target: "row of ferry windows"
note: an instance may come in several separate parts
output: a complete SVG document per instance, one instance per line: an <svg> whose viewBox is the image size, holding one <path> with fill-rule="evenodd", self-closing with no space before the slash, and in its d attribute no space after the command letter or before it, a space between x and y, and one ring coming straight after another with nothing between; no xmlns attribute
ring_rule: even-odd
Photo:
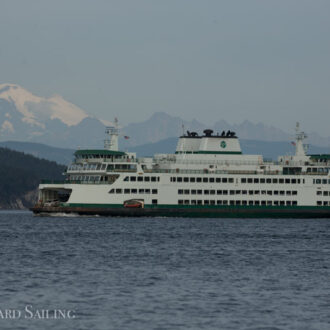
<svg viewBox="0 0 330 330"><path fill-rule="evenodd" d="M330 184L330 179L313 179L313 184Z"/></svg>
<svg viewBox="0 0 330 330"><path fill-rule="evenodd" d="M185 200L178 200L178 204L181 205L257 205L278 206L282 206L286 205L289 206L293 205L293 206L297 205L297 201L257 201L235 200Z"/></svg>
<svg viewBox="0 0 330 330"><path fill-rule="evenodd" d="M138 194L136 193L143 194L157 194L158 192L158 190L156 189L124 189L118 188L116 189L112 189L108 192L111 194L122 194L120 193L129 194Z"/></svg>
<svg viewBox="0 0 330 330"><path fill-rule="evenodd" d="M194 182L201 183L234 183L234 178L228 178L222 177L224 178L202 177L171 177L170 180L172 182L185 182L196 183ZM241 178L241 183L251 183L260 184L258 183L265 184L263 183L272 184L296 184L305 183L305 179L293 179L287 178L283 179L273 178Z"/></svg>
<svg viewBox="0 0 330 330"><path fill-rule="evenodd" d="M124 181L136 182L158 182L160 181L160 177L152 176L137 176L139 177L133 176L126 176L124 179Z"/></svg>
<svg viewBox="0 0 330 330"><path fill-rule="evenodd" d="M317 201L317 206L323 206L321 205L326 206L330 206L330 202L326 201Z"/></svg>
<svg viewBox="0 0 330 330"><path fill-rule="evenodd" d="M294 191L283 191L273 190L275 191L269 190L237 190L194 190L182 189L178 189L178 194L180 195L184 194L187 195L191 194L192 195L202 195L200 194L209 195L282 195L280 196L289 195L297 195L297 191L293 190Z"/></svg>
<svg viewBox="0 0 330 330"><path fill-rule="evenodd" d="M316 193L317 195L330 196L330 191L322 191L324 192L320 191L317 191Z"/></svg>

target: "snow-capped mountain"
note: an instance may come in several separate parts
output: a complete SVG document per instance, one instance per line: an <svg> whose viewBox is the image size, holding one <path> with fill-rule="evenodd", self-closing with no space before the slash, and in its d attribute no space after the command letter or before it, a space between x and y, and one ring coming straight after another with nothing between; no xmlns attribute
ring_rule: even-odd
<svg viewBox="0 0 330 330"><path fill-rule="evenodd" d="M63 146L63 142L67 146L75 147L84 144L89 145L93 144L102 145L104 127L105 123L109 126L110 122L90 117L88 113L57 95L47 98L37 96L18 85L12 84L0 84L0 140L15 140L47 143L54 146ZM100 134L92 132L88 129L89 125L95 128L95 126L101 130Z"/></svg>

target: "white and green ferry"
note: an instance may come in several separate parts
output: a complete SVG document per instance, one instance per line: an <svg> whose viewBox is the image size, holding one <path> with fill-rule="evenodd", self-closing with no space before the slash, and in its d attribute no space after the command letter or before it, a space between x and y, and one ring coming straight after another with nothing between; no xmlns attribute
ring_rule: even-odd
<svg viewBox="0 0 330 330"><path fill-rule="evenodd" d="M118 151L118 130L117 126L107 128L107 138L104 149L90 150L77 150L72 164L67 169L64 182L44 181L39 185L39 201L32 210L37 214L58 213L72 213L92 215L125 216L216 217L330 217L330 155L307 155L303 141L307 136L296 126L296 154L278 157L278 161L265 161L261 155L243 155L239 141L234 132L229 131L216 134L211 130L205 130L203 135L188 131L179 138L175 154L157 154L149 158L137 158L135 153Z"/></svg>

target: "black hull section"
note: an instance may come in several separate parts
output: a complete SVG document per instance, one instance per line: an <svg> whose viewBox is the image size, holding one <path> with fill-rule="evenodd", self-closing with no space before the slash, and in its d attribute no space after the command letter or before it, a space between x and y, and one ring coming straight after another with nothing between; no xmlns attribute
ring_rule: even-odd
<svg viewBox="0 0 330 330"><path fill-rule="evenodd" d="M37 206L31 209L36 215L52 215L64 213L65 214L74 214L95 216L93 215L120 217L178 217L201 218L330 218L330 207L291 207L287 208L265 207L217 207L203 208L169 207L132 208L116 207L39 207Z"/></svg>

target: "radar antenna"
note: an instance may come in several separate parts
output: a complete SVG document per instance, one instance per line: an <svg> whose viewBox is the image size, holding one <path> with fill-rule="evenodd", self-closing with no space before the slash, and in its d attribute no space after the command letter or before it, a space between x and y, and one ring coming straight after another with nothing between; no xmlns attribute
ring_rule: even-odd
<svg viewBox="0 0 330 330"><path fill-rule="evenodd" d="M306 145L303 144L303 140L307 138L307 136L304 132L300 130L300 125L298 121L296 124L296 156L305 156L306 154L307 148L306 150Z"/></svg>

